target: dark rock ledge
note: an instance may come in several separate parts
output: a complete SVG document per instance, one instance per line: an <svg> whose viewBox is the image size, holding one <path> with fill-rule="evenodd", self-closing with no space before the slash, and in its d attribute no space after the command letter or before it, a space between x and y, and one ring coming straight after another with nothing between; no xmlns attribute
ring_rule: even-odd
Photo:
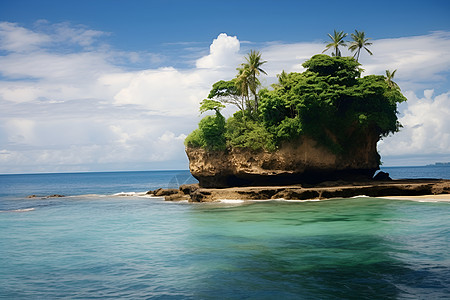
<svg viewBox="0 0 450 300"><path fill-rule="evenodd" d="M326 182L316 185L265 186L261 186L224 188L220 189L216 188L200 188L198 184L182 185L178 190L174 189L160 189L153 191L149 191L148 194L165 198L166 201L174 201L187 200L190 202L207 202L216 201L221 199L250 200L284 199L289 200L325 199L334 198L345 198L363 195L372 197L395 196L416 196L427 195L450 194L450 180L434 179L405 179L402 180L354 182L336 181Z"/></svg>
<svg viewBox="0 0 450 300"><path fill-rule="evenodd" d="M42 196L36 195L32 194L34 195L30 195L26 197L31 199L34 198L48 199L46 198L58 198L65 197L64 195L56 194L46 196Z"/></svg>

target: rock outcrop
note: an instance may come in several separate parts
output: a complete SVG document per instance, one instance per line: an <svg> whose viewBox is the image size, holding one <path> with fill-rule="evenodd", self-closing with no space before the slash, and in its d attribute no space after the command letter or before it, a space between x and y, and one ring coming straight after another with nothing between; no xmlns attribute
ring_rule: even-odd
<svg viewBox="0 0 450 300"><path fill-rule="evenodd" d="M418 180L398 180L381 182L379 181L346 183L341 181L338 185L330 184L323 184L315 186L303 186L299 185L289 186L242 187L215 189L199 188L190 195L190 202L210 202L224 199L235 200L268 200L273 199L300 200L318 199L345 198L353 197L363 195L373 197L400 196L416 196L427 195L450 194L450 180L442 180L430 179L428 180L420 179Z"/></svg>
<svg viewBox="0 0 450 300"><path fill-rule="evenodd" d="M166 201L175 201L186 200L190 202L211 202L225 199L232 200L266 200L275 199L298 200L339 198L345 198L363 195L374 197L399 196L414 196L429 195L450 194L450 180L434 179L409 179L405 180L374 181L360 182L346 182L342 181L328 182L313 186L303 185L281 186L247 187L221 188L201 188L196 184L180 186L178 192L174 194L170 193L163 193ZM148 193L156 196L154 192Z"/></svg>
<svg viewBox="0 0 450 300"><path fill-rule="evenodd" d="M189 159L189 165L191 173L199 182L200 186L206 188L219 188L243 186L259 186L287 185L301 183L316 183L331 180L364 180L371 179L379 166L379 155L375 147L380 137L376 134L368 134L359 141L354 141L354 145L344 155L336 155L326 148L317 144L314 140L306 137L294 142L284 143L276 152L260 151L253 151L249 149L237 148L228 149L224 151L212 151L201 148L186 147L186 152Z"/></svg>

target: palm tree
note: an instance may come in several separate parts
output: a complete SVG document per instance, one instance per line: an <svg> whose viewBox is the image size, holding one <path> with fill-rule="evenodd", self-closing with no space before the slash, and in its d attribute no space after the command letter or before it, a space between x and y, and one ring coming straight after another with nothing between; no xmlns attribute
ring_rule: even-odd
<svg viewBox="0 0 450 300"><path fill-rule="evenodd" d="M341 51L340 53L339 46L347 47L345 42L344 39L347 35L347 33L345 33L342 31L337 32L335 29L334 32L333 36L330 34L328 34L332 41L331 43L327 44L325 50L321 53L323 53L331 48L332 48L336 51L332 53L332 56L341 56Z"/></svg>
<svg viewBox="0 0 450 300"><path fill-rule="evenodd" d="M258 109L258 102L257 89L260 85L260 81L257 77L262 73L267 75L267 73L260 67L268 61L261 61L261 53L258 51L251 50L245 58L247 63L241 63L241 68L238 68L239 73L238 78L238 82L241 82L241 87L244 87L244 81L246 81L247 89L253 94L254 98L254 109L256 113ZM245 92L242 89L241 92Z"/></svg>
<svg viewBox="0 0 450 300"><path fill-rule="evenodd" d="M237 68L238 72L239 72L235 80L235 84L239 93L244 100L243 102L245 102L247 107L249 108L250 107L249 100L249 73L247 69L243 68Z"/></svg>
<svg viewBox="0 0 450 300"><path fill-rule="evenodd" d="M397 70L397 69L392 72L389 71L391 70L386 70L386 76L385 80L388 85L390 88L400 90L400 88L397 83L394 82L393 79Z"/></svg>
<svg viewBox="0 0 450 300"><path fill-rule="evenodd" d="M351 36L352 40L353 40L349 46L349 50L353 52L354 51L356 50L354 57L356 56L356 59L358 62L359 58L361 49L364 48L370 55L374 55L372 53L367 47L373 44L367 41L371 38L366 38L364 32L355 30L356 35L352 33Z"/></svg>
<svg viewBox="0 0 450 300"><path fill-rule="evenodd" d="M288 75L283 69L281 73L282 74L277 74L278 82L280 85L284 84L287 80Z"/></svg>

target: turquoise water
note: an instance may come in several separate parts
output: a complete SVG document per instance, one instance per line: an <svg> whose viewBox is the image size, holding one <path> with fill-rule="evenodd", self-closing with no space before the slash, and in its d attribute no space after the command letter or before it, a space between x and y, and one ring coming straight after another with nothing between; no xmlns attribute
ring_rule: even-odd
<svg viewBox="0 0 450 300"><path fill-rule="evenodd" d="M151 198L140 193L158 184L173 184L173 178L185 178L185 172L140 172L76 175L72 174L46 175L16 175L0 176L0 254L0 299L102 299L106 298L137 299L409 299L446 299L450 294L450 203L389 200L364 197L323 201L290 202L282 201L191 204L165 202L160 198ZM65 198L27 199L22 195L63 193ZM60 187L53 193L52 187Z"/></svg>

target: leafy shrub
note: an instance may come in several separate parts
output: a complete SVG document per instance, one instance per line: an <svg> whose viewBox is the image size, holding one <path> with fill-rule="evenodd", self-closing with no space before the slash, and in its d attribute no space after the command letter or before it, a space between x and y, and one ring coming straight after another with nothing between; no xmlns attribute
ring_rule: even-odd
<svg viewBox="0 0 450 300"><path fill-rule="evenodd" d="M233 147L246 148L254 150L264 150L273 151L275 150L275 146L273 142L273 136L266 129L263 124L255 121L248 118L243 118L242 113L238 112L233 116L228 119L226 125L226 131L225 136L227 141L227 145Z"/></svg>
<svg viewBox="0 0 450 300"><path fill-rule="evenodd" d="M185 146L197 148L201 147L204 148L206 147L206 142L204 138L200 129L196 129L190 133L186 138L184 142L185 144Z"/></svg>
<svg viewBox="0 0 450 300"><path fill-rule="evenodd" d="M217 111L215 116L207 116L202 119L199 124L199 129L204 140L206 144L206 148L213 150L223 150L226 148L225 131L225 118Z"/></svg>
<svg viewBox="0 0 450 300"><path fill-rule="evenodd" d="M199 128L193 131L185 140L185 145L191 147L200 147L212 150L223 150L226 148L225 131L225 118L220 114L217 110L215 116L207 116L202 119L199 124Z"/></svg>

